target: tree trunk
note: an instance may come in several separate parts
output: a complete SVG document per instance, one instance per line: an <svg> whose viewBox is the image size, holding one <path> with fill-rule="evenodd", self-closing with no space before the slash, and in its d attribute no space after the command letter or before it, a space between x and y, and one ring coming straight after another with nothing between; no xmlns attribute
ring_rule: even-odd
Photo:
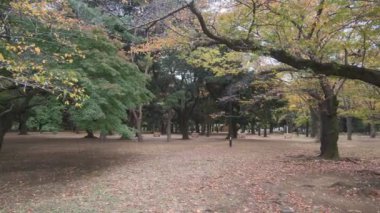
<svg viewBox="0 0 380 213"><path fill-rule="evenodd" d="M168 118L167 123L166 133L167 137L167 142L170 142L171 140L171 125L172 127L171 122L171 118Z"/></svg>
<svg viewBox="0 0 380 213"><path fill-rule="evenodd" d="M27 124L26 124L28 117L27 112L22 112L24 113L20 113L19 118L19 135L27 135L28 133Z"/></svg>
<svg viewBox="0 0 380 213"><path fill-rule="evenodd" d="M196 122L195 125L195 131L196 133L200 133L200 127L198 122Z"/></svg>
<svg viewBox="0 0 380 213"><path fill-rule="evenodd" d="M139 116L138 114L136 122L137 132L137 136L138 142L143 142L142 129L142 106L139 106Z"/></svg>
<svg viewBox="0 0 380 213"><path fill-rule="evenodd" d="M137 110L133 110L131 111L133 116L134 121L136 129L136 136L138 140L138 142L142 142L143 141L142 130L142 107L144 106L140 105Z"/></svg>
<svg viewBox="0 0 380 213"><path fill-rule="evenodd" d="M212 131L212 127L213 125L209 123L207 123L206 134L207 138L208 137L210 136Z"/></svg>
<svg viewBox="0 0 380 213"><path fill-rule="evenodd" d="M237 123L238 122L234 121L232 123L232 138L237 138L238 133L238 129L240 128L237 127Z"/></svg>
<svg viewBox="0 0 380 213"><path fill-rule="evenodd" d="M316 141L320 141L320 116L316 109L314 109L310 108L311 122L311 130L310 137L315 138L316 138Z"/></svg>
<svg viewBox="0 0 380 213"><path fill-rule="evenodd" d="M292 133L294 130L293 124L291 120L287 122L288 133Z"/></svg>
<svg viewBox="0 0 380 213"><path fill-rule="evenodd" d="M166 134L166 130L165 121L162 121L160 127L160 131L161 135L165 135Z"/></svg>
<svg viewBox="0 0 380 213"><path fill-rule="evenodd" d="M182 139L185 140L189 139L188 126L187 122L186 124L181 125L180 130L181 128Z"/></svg>
<svg viewBox="0 0 380 213"><path fill-rule="evenodd" d="M33 96L34 95L28 94L25 98L25 99L21 104L19 107L17 114L18 112L19 130L19 134L22 135L27 135L27 126L26 124L28 117L29 104Z"/></svg>
<svg viewBox="0 0 380 213"><path fill-rule="evenodd" d="M246 124L243 124L241 127L241 133L245 133L246 129Z"/></svg>
<svg viewBox="0 0 380 213"><path fill-rule="evenodd" d="M370 123L370 138L375 138L376 136L376 128L375 123L376 122L372 121Z"/></svg>
<svg viewBox="0 0 380 213"><path fill-rule="evenodd" d="M261 136L261 127L259 125L257 129L258 135L259 136Z"/></svg>
<svg viewBox="0 0 380 213"><path fill-rule="evenodd" d="M201 131L200 135L205 135L206 129L206 123L202 123L201 126Z"/></svg>
<svg viewBox="0 0 380 213"><path fill-rule="evenodd" d="M101 142L105 142L106 140L107 133L105 131L101 131L100 134L100 140Z"/></svg>
<svg viewBox="0 0 380 213"><path fill-rule="evenodd" d="M42 135L42 129L44 125L41 123L38 125L38 130Z"/></svg>
<svg viewBox="0 0 380 213"><path fill-rule="evenodd" d="M250 122L250 124L251 134L255 135L256 134L255 131L255 122L253 121L254 122Z"/></svg>
<svg viewBox="0 0 380 213"><path fill-rule="evenodd" d="M173 130L173 126L171 121L174 115L174 111L173 110L169 110L164 114L164 118L166 121L166 128L167 142L170 142L171 140L171 134Z"/></svg>
<svg viewBox="0 0 380 213"><path fill-rule="evenodd" d="M338 105L338 101L336 95L331 95L330 97L326 98L323 102L319 103L320 107L321 135L320 134L321 145L320 149L321 153L320 156L327 159L339 159L338 143L337 145L339 134L339 129L337 113Z"/></svg>
<svg viewBox="0 0 380 213"><path fill-rule="evenodd" d="M181 118L180 119L180 126L179 126L181 134L182 134L182 139L185 140L189 139L188 126L188 119L187 119L183 117Z"/></svg>
<svg viewBox="0 0 380 213"><path fill-rule="evenodd" d="M230 135L233 138L237 138L238 132L239 129L237 125L238 123L236 121L232 120L229 125L228 134L226 138L227 139L229 139Z"/></svg>
<svg viewBox="0 0 380 213"><path fill-rule="evenodd" d="M86 130L87 134L85 137L86 138L92 139L96 138L96 137L93 132L92 130Z"/></svg>
<svg viewBox="0 0 380 213"><path fill-rule="evenodd" d="M269 133L272 134L273 134L273 131L274 127L273 122L270 122L269 125Z"/></svg>
<svg viewBox="0 0 380 213"><path fill-rule="evenodd" d="M265 122L264 127L264 132L263 137L267 137L267 125Z"/></svg>
<svg viewBox="0 0 380 213"><path fill-rule="evenodd" d="M347 140L352 140L352 134L353 130L352 119L354 119L350 116L347 116L346 119L347 136Z"/></svg>
<svg viewBox="0 0 380 213"><path fill-rule="evenodd" d="M5 131L1 129L0 130L0 150L1 152L3 142L4 140L4 138L6 131Z"/></svg>
<svg viewBox="0 0 380 213"><path fill-rule="evenodd" d="M1 150L4 139L5 134L11 129L13 121L13 116L12 112L9 112L1 116L0 117L0 150Z"/></svg>
<svg viewBox="0 0 380 213"><path fill-rule="evenodd" d="M306 121L305 129L305 133L306 137L309 137L309 120Z"/></svg>

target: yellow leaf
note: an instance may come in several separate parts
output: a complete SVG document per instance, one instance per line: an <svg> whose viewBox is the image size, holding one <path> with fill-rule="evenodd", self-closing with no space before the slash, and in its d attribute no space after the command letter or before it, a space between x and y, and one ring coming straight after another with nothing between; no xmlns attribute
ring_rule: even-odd
<svg viewBox="0 0 380 213"><path fill-rule="evenodd" d="M5 60L2 54L0 52L0 61L4 61Z"/></svg>
<svg viewBox="0 0 380 213"><path fill-rule="evenodd" d="M37 47L34 49L37 55L39 55L41 51L40 48Z"/></svg>

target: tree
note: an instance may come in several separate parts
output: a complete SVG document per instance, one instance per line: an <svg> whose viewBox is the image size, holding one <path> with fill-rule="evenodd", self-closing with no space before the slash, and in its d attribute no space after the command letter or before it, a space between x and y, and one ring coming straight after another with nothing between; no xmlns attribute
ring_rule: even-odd
<svg viewBox="0 0 380 213"><path fill-rule="evenodd" d="M47 97L49 98L43 97L33 97L32 104L37 103L39 104L30 110L30 115L28 118L27 125L29 128L36 129L40 132L47 131L57 131L61 130L63 111L65 107L61 102L57 100L53 96Z"/></svg>
<svg viewBox="0 0 380 213"><path fill-rule="evenodd" d="M183 59L177 56L176 52L173 52L162 59L160 67L162 72L169 74L169 78L171 82L164 87L170 87L167 91L171 94L167 96L167 103L172 106L177 115L179 126L183 139L189 139L188 128L189 130L189 123L190 119L193 114L195 108L198 104L205 86L205 82L204 81L205 77L210 75L210 73L198 68L194 67L189 64Z"/></svg>
<svg viewBox="0 0 380 213"><path fill-rule="evenodd" d="M6 29L0 32L0 82L1 86L0 91L4 97L0 103L1 117L1 143L5 133L10 127L17 114L22 114L18 118L21 124L25 124L26 110L29 96L53 94L67 105L73 105L71 110L72 116L82 127L102 130L102 132L115 129L120 132L129 132L121 119L125 119L126 110L149 100L152 95L145 88L146 81L144 76L139 72L137 66L128 62L128 58L122 49L126 46L119 42L119 38L125 39L132 38L128 32L119 28L123 23L121 19L109 14L103 15L99 9L90 8L82 2L66 1L51 2L41 1L7 1L1 3L1 29ZM86 14L78 14L78 4ZM99 16L95 22L92 16ZM83 112L83 116L76 114L80 111ZM103 123L95 124L94 119Z"/></svg>
<svg viewBox="0 0 380 213"><path fill-rule="evenodd" d="M358 116L356 112L357 104L357 93L358 91L354 81L347 81L343 87L342 86L342 91L338 97L340 102L342 103L339 112L340 115L345 117L346 121L347 140L352 140L353 126L353 118Z"/></svg>
<svg viewBox="0 0 380 213"><path fill-rule="evenodd" d="M292 87L298 89L293 91L298 93L305 101L309 102L309 106L312 118L316 118L319 122L319 124L313 124L319 127L319 140L321 144L320 149L320 156L327 159L339 159L338 143L337 145L339 135L338 114L338 99L337 97L345 81L344 79L330 79L325 76L319 76L297 75Z"/></svg>
<svg viewBox="0 0 380 213"><path fill-rule="evenodd" d="M379 64L376 58L379 54L378 41L379 22L376 16L380 9L379 5L375 2L369 1L327 1L323 0L304 3L292 0L284 1L231 1L224 11L219 13L207 8L207 4L202 1L194 1L186 2L187 6L199 22L199 26L196 30L186 34L192 39L193 46L198 46L222 44L231 49L242 52L255 52L261 55L268 56L291 67L284 67L283 71L295 68L294 72L303 73L314 73L318 87L316 91L310 91L308 95L312 96L317 102L319 117L312 112L313 118L320 117L321 128L321 155L327 158L336 158L338 154L336 143L338 138L337 111L338 104L336 96L344 80L342 79L336 81L327 78L326 76L341 76L346 78L357 79L379 86L380 80ZM189 31L189 25L195 23L191 21L179 26L177 18L171 26L176 31L183 29L179 34ZM204 8L201 12L198 8L199 4ZM218 55L218 52L210 52L210 55ZM199 28L207 38L199 33ZM215 61L215 57L209 57L211 61ZM202 63L202 57L198 62Z"/></svg>
<svg viewBox="0 0 380 213"><path fill-rule="evenodd" d="M195 46L222 44L235 51L248 52L255 52L261 55L268 56L280 62L296 69L295 72L311 72L316 74L321 88L318 102L321 124L322 153L329 153L324 149L331 143L336 144L338 135L336 110L337 106L336 95L343 80L339 80L336 84L328 80L326 76L340 76L352 79L358 79L380 87L380 79L379 64L376 58L379 54L378 41L379 22L376 16L380 10L379 4L371 1L327 1L323 0L304 3L292 0L285 1L231 1L222 13L216 13L213 9L198 10L198 4L207 9L207 4L202 1L193 1L187 2L187 6L199 22L199 27L187 35L200 38ZM332 152L323 157L330 158L336 158L335 145L331 145ZM196 32L200 29L207 38L203 37ZM181 32L186 32L189 28L185 26ZM291 68L285 67L284 71ZM178 29L178 25L172 24ZM329 129L334 131L327 133Z"/></svg>
<svg viewBox="0 0 380 213"><path fill-rule="evenodd" d="M357 1L353 2L339 1L314 1L310 4L301 4L297 1L288 0L283 2L261 1L237 1L236 7L223 14L211 14L213 25L208 22L197 7L195 1L191 1L188 5L189 9L196 17L204 34L215 43L222 44L236 51L249 52L254 51L273 58L280 62L300 70L310 70L317 74L340 76L352 79L358 79L374 85L380 86L380 72L376 69L378 62L367 64L368 68L363 66L343 64L333 60L335 55L348 50L343 47L339 49L337 45L348 30L355 34L356 40L351 40L350 51L351 61L372 61L379 52L376 43L378 39L378 22L375 17L380 8L377 2ZM252 14L245 16L241 16L236 14Z"/></svg>
<svg viewBox="0 0 380 213"><path fill-rule="evenodd" d="M119 51L118 45L109 40L102 32L96 33L95 31L94 37L87 36L78 40L79 47L85 50L86 59L80 61L71 65L73 69L77 69L81 74L79 82L82 85L89 97L83 104L81 108L72 110L72 117L79 127L91 131L99 130L102 132L116 131L122 134L130 132L127 127L123 125L123 121L127 116L127 110L137 107L139 104L146 103L152 96L150 92L146 89L146 78L138 69L136 65L130 64L122 55Z"/></svg>
<svg viewBox="0 0 380 213"><path fill-rule="evenodd" d="M255 121L259 123L258 127L264 129L263 137L267 137L267 130L268 128L272 131L270 127L273 126L273 121L274 113L279 109L283 108L287 101L283 99L282 94L281 88L283 83L281 79L276 77L276 74L272 73L261 73L256 71L253 78L253 81L250 86L251 90L248 97L248 100L242 101L246 106L249 112L253 113L255 116Z"/></svg>
<svg viewBox="0 0 380 213"><path fill-rule="evenodd" d="M137 110L131 110L132 113L136 122L136 126L138 141L141 142L143 141L142 134L142 129L143 111L143 107L144 106L140 105ZM140 70L142 70L146 77L147 77L149 69L152 67L153 63L153 58L148 54L146 54L143 58L138 61L137 64L138 65ZM170 126L170 122L172 115L171 111L169 111L167 115L169 117L167 117L169 128ZM170 140L168 135L168 141Z"/></svg>
<svg viewBox="0 0 380 213"><path fill-rule="evenodd" d="M19 114L18 118L25 129L26 113L26 108L31 97L37 94L55 93L60 99L67 103L79 103L86 97L83 92L83 89L78 86L76 73L70 70L64 69L64 65L85 57L73 43L69 42L69 38L73 35L71 30L78 22L65 16L67 11L65 6L58 3L47 6L46 2L12 1L2 1L0 8L1 29L0 34L0 92L2 97L0 103L1 116L0 119L1 126L0 131L0 143L3 143L3 137ZM50 6L50 10L46 9Z"/></svg>
<svg viewBox="0 0 380 213"><path fill-rule="evenodd" d="M370 137L375 139L376 135L376 127L380 122L379 123L380 113L380 92L379 88L376 87L371 85L359 82L356 82L357 86L355 87L357 88L356 99L358 102L359 106L357 109L358 116L364 120L365 122L369 124L370 128Z"/></svg>

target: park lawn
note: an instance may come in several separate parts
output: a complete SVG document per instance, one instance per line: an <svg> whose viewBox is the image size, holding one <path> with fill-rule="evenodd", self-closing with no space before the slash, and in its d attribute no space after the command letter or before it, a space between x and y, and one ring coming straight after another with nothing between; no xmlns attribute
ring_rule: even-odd
<svg viewBox="0 0 380 213"><path fill-rule="evenodd" d="M294 136L286 139L279 135L271 135L267 138L249 135L246 139L235 140L232 149L222 135L195 138L187 141L178 140L180 136L174 134L174 140L167 144L164 137L154 138L150 135L145 135L143 143L119 140L117 136L113 136L103 143L93 139L83 139L83 134L62 133L56 134L44 134L32 133L26 136L21 136L11 133L6 136L6 141L0 156L0 212L277 212L288 210L299 212L380 212L380 141L362 136L354 136L353 141L339 140L342 161L328 161L316 158L320 145L307 138Z"/></svg>

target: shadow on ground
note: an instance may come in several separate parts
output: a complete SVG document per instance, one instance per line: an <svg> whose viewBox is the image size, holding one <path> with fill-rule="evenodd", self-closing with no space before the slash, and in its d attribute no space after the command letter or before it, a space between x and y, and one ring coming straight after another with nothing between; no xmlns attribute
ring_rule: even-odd
<svg viewBox="0 0 380 213"><path fill-rule="evenodd" d="M38 142L36 141L31 142L19 141L10 139L8 144L4 148L0 154L0 172L1 176L0 183L0 188L3 194L8 185L16 185L26 187L40 185L57 182L62 183L67 183L89 175L95 175L100 174L111 167L116 167L121 165L134 164L140 160L144 155L130 151L125 146L128 142L117 140L110 140L102 144L96 140L70 139L61 139L57 138L43 139L40 138Z"/></svg>

